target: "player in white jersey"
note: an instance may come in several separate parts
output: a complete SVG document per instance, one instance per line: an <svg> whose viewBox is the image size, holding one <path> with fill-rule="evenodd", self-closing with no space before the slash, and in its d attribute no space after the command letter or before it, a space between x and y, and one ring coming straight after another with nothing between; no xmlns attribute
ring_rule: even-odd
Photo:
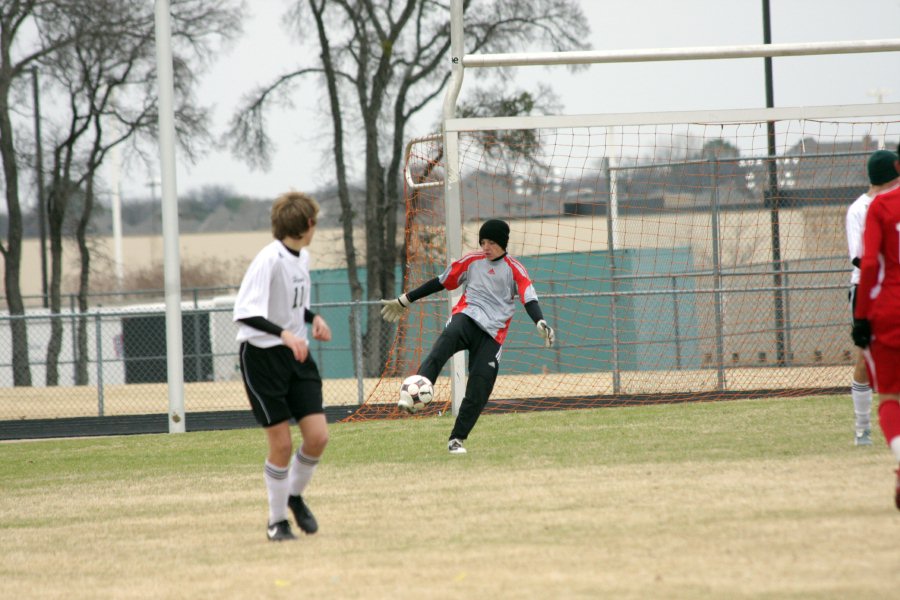
<svg viewBox="0 0 900 600"><path fill-rule="evenodd" d="M856 302L856 292L860 277L859 263L863 255L862 240L868 206L877 195L894 185L898 175L893 164L897 158L894 153L886 150L878 150L867 159L867 172L870 183L868 190L860 196L849 206L846 217L846 231L849 255L853 268L851 275L849 296L851 319L852 320ZM851 383L851 395L854 407L855 419L855 446L872 446L871 433L871 420L872 390L870 385L862 350L857 350L857 358Z"/></svg>
<svg viewBox="0 0 900 600"><path fill-rule="evenodd" d="M307 336L310 324L313 338L322 341L331 340L331 331L323 317L310 311L310 282L308 246L313 238L319 206L315 200L303 193L291 192L279 197L273 204L271 218L274 240L259 252L246 271L235 302L233 317L239 325L237 340L240 344L240 365L243 380L253 414L266 433L268 445L264 474L269 503L267 537L271 542L295 539L287 516L288 508L292 511L299 527L307 534L314 534L319 526L301 496L311 479L328 441L327 423L324 412L321 379L317 366L309 353ZM292 458L291 417L297 421L302 438L302 444Z"/></svg>
<svg viewBox="0 0 900 600"><path fill-rule="evenodd" d="M454 454L466 454L463 444L474 427L491 393L498 373L501 351L518 298L535 324L547 347L552 347L555 340L554 330L545 321L532 283L524 266L506 253L510 230L508 224L492 218L483 224L479 232L480 251L470 253L451 263L440 276L392 300L382 300L382 315L388 322L396 322L412 302L434 293L464 286L464 293L453 309L450 320L417 372L433 383L448 360L458 351L469 351L468 378L464 397L448 441L448 450Z"/></svg>

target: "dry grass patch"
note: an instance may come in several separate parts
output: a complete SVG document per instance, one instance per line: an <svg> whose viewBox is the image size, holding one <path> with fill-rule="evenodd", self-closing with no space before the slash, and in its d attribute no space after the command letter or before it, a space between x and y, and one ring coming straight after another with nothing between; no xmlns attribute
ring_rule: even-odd
<svg viewBox="0 0 900 600"><path fill-rule="evenodd" d="M443 443L450 421L442 418L332 426L332 444L306 497L321 524L319 534L275 545L264 540L266 502L262 479L263 434L254 431L3 445L0 473L21 469L16 481L0 474L0 597L83 598L497 598L889 598L896 592L900 516L891 504L892 462L885 448L853 449L846 429L844 400L729 402L712 407L683 406L483 417L466 456L448 456ZM709 453L689 433L696 425L716 448L722 428L729 431L734 446ZM613 436L634 427L652 430L653 445ZM733 430L729 422L771 422L770 429ZM63 476L40 458L45 455L61 469L82 466L74 476Z"/></svg>

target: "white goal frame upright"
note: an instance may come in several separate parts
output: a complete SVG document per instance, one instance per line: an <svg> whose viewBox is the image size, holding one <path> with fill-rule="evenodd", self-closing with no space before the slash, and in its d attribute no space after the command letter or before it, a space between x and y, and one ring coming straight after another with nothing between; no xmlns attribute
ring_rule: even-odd
<svg viewBox="0 0 900 600"><path fill-rule="evenodd" d="M538 65L559 65L725 59L887 52L900 51L900 39L836 42L772 44L691 48L676 48L611 51L556 52L465 55L462 0L450 0L451 36L451 79L443 104L442 127L445 161L445 218L448 261L462 255L462 213L459 154L459 133L472 131L589 127L608 127L698 122L712 120L731 123L871 116L900 116L900 103L745 109L709 111L601 114L513 117L456 118L456 107L466 68L481 68ZM450 373L453 415L457 414L465 389L465 368L462 354L458 352L451 360ZM459 299L459 291L450 295L450 307ZM614 200L610 197L610 211L615 215ZM408 182L414 187L435 185L430 183L416 185Z"/></svg>

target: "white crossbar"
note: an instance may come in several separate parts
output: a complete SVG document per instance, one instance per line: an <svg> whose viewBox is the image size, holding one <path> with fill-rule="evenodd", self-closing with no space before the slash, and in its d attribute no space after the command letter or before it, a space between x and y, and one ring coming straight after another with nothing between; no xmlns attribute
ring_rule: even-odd
<svg viewBox="0 0 900 600"><path fill-rule="evenodd" d="M457 118L445 120L445 131L470 131L594 127L712 122L721 123L733 123L796 120L835 120L852 117L900 117L900 103L880 103L876 104L736 109L693 111L676 111L648 113L619 113L564 115L560 116L542 115L511 117Z"/></svg>
<svg viewBox="0 0 900 600"><path fill-rule="evenodd" d="M644 49L635 50L551 52L465 55L462 60L463 66L468 68L543 65L559 65L692 60L724 59L863 53L900 51L900 39L882 39L827 42L767 44L709 47Z"/></svg>

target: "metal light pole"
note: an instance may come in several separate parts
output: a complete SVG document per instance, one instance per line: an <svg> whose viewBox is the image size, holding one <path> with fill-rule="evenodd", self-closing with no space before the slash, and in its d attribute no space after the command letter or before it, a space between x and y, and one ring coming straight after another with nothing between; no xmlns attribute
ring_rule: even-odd
<svg viewBox="0 0 900 600"><path fill-rule="evenodd" d="M875 88L867 91L867 95L876 98L877 103L880 104L884 102L884 97L890 94L892 90L881 88ZM887 127L887 123L882 123L878 137L878 149L882 150L886 148L885 137Z"/></svg>
<svg viewBox="0 0 900 600"><path fill-rule="evenodd" d="M44 187L44 180L42 150L41 122L39 96L38 71L36 66L31 68L32 73L36 154L37 191L38 197L37 201L38 207L41 272L41 282L42 306L47 309L49 305L48 290L46 243L47 234L46 229L46 211Z"/></svg>
<svg viewBox="0 0 900 600"><path fill-rule="evenodd" d="M171 42L171 19L168 0L155 0L155 24L159 94L159 135L162 199L162 219L164 250L164 268L166 312L167 377L169 397L169 433L185 433L185 423L180 271L175 156L174 95L174 72Z"/></svg>
<svg viewBox="0 0 900 600"><path fill-rule="evenodd" d="M770 201L770 211L773 271L774 302L776 347L776 358L778 366L783 366L786 360L785 345L784 301L782 283L782 264L780 242L780 194L778 189L776 155L775 125L773 121L767 121L767 149L768 153L767 170L767 194ZM766 108L774 108L772 57L764 57L765 70ZM764 44L771 44L771 33L769 0L762 0Z"/></svg>

